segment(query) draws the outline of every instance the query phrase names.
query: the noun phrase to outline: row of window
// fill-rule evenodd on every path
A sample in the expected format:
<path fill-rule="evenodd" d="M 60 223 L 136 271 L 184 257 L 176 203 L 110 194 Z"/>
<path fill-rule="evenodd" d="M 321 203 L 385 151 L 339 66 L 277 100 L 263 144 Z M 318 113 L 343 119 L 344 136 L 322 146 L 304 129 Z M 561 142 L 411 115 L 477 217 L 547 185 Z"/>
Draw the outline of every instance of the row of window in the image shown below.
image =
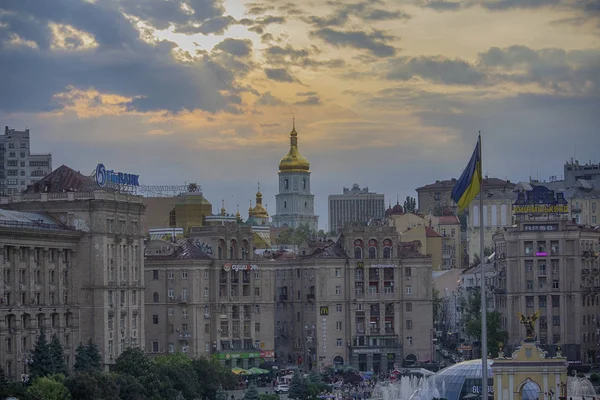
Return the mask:
<path fill-rule="evenodd" d="M 18 144 L 20 149 L 27 149 L 28 147 L 28 143 L 26 142 L 9 142 L 8 144 L 8 148 L 10 149 L 14 149 L 16 144 Z M 4 150 L 5 149 L 4 144 L 1 144 L 0 146 L 0 150 Z"/>

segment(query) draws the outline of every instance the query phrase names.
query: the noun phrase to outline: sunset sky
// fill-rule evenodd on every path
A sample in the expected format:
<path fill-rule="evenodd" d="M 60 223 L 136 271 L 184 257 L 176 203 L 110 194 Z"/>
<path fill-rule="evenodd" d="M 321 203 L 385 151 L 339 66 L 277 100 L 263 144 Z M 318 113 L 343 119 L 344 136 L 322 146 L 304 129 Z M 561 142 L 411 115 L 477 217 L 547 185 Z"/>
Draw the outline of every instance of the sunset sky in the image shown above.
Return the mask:
<path fill-rule="evenodd" d="M 327 196 L 355 183 L 386 195 L 386 199 L 415 195 L 415 187 L 460 175 L 475 145 L 477 131 L 483 131 L 483 169 L 490 176 L 516 181 L 562 174 L 564 162 L 573 156 L 583 162 L 600 160 L 600 0 L 353 0 L 308 1 L 267 0 L 254 2 L 238 0 L 1 0 L 0 5 L 0 123 L 18 129 L 30 128 L 33 152 L 52 152 L 54 168 L 65 164 L 88 175 L 99 161 L 116 170 L 140 174 L 140 184 L 200 183 L 215 212 L 224 198 L 228 210 L 234 212 L 237 204 L 244 216 L 259 182 L 270 214 L 274 214 L 278 161 L 287 153 L 292 120 L 295 115 L 301 152 L 311 162 L 312 186 L 321 228 L 327 225 Z"/>

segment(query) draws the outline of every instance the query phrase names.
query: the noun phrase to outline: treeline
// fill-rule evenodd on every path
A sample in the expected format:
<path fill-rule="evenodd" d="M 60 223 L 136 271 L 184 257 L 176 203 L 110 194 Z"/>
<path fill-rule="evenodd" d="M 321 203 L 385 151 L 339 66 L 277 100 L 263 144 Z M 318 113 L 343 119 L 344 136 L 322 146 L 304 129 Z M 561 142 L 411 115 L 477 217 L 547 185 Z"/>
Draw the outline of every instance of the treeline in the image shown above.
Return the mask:
<path fill-rule="evenodd" d="M 216 399 L 223 396 L 225 390 L 235 389 L 237 377 L 215 359 L 202 358 L 192 359 L 181 353 L 174 353 L 150 359 L 140 348 L 127 348 L 117 359 L 110 373 L 104 372 L 98 347 L 91 342 L 78 346 L 73 371 L 69 371 L 64 356 L 64 350 L 57 336 L 53 335 L 49 343 L 43 331 L 38 338 L 28 367 L 29 378 L 26 383 L 16 382 L 8 382 L 4 371 L 0 366 L 0 399 L 13 396 L 21 400 L 190 400 Z"/>

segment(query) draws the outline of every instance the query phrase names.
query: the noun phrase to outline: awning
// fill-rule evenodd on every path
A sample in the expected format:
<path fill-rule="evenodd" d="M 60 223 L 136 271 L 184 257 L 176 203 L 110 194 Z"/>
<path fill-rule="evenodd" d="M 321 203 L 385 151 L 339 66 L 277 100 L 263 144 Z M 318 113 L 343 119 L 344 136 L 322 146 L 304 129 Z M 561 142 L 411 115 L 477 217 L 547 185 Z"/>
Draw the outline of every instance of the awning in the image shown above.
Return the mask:
<path fill-rule="evenodd" d="M 237 368 L 232 368 L 231 372 L 236 375 L 252 375 L 252 373 L 251 371 L 235 367 Z"/>
<path fill-rule="evenodd" d="M 269 372 L 270 371 L 266 370 L 256 367 L 253 367 L 248 370 L 248 371 L 252 373 L 253 375 L 257 375 L 268 374 Z"/>

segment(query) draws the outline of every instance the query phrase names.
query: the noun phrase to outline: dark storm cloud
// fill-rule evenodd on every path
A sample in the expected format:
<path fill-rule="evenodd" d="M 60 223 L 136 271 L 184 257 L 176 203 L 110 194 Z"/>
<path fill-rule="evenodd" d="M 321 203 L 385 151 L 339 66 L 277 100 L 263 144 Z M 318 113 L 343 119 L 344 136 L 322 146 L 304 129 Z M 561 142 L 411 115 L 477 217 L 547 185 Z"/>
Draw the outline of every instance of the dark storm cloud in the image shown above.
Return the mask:
<path fill-rule="evenodd" d="M 277 45 L 268 47 L 264 50 L 264 55 L 267 62 L 270 66 L 282 67 L 290 65 L 291 66 L 300 66 L 306 68 L 313 68 L 315 69 L 320 67 L 337 68 L 344 66 L 344 61 L 340 59 L 318 60 L 317 57 L 320 53 L 320 51 L 315 45 L 308 48 L 297 49 L 289 45 L 284 47 Z"/>
<path fill-rule="evenodd" d="M 419 4 L 423 7 L 432 9 L 438 11 L 455 11 L 464 8 L 468 8 L 474 6 L 479 6 L 491 11 L 502 11 L 512 9 L 533 9 L 545 7 L 551 7 L 563 4 L 569 6 L 573 6 L 573 2 L 569 0 L 464 0 L 460 1 L 450 0 L 420 0 Z"/>
<path fill-rule="evenodd" d="M 40 2 L 32 0 L 6 0 L 0 3 L 0 32 L 0 62 L 3 67 L 0 82 L 0 91 L 12 95 L 0 97 L 0 110 L 8 112 L 52 110 L 62 106 L 54 101 L 54 95 L 63 92 L 70 86 L 81 89 L 95 88 L 101 92 L 117 94 L 135 99 L 126 105 L 128 109 L 140 111 L 161 110 L 175 111 L 198 109 L 214 112 L 224 109 L 231 103 L 239 103 L 239 98 L 235 91 L 235 74 L 205 55 L 184 64 L 175 60 L 172 54 L 175 44 L 166 41 L 150 44 L 141 41 L 138 32 L 112 3 L 103 2 L 89 3 L 82 0 L 57 0 L 50 2 Z M 47 27 L 51 22 L 72 26 L 93 36 L 98 47 L 73 52 L 48 50 L 51 34 Z M 23 39 L 35 42 L 39 48 L 9 44 L 8 40 L 14 33 Z M 204 2 L 194 0 L 193 5 L 199 8 Z M 15 15 L 20 17 L 18 21 L 10 18 Z"/>
<path fill-rule="evenodd" d="M 190 30 L 197 29 L 197 25 L 214 18 L 223 16 L 224 10 L 220 0 L 146 0 L 142 1 L 136 0 L 120 0 L 120 5 L 125 13 L 135 16 L 145 21 L 157 29 L 163 30 L 173 26 L 178 30 L 183 32 Z M 186 5 L 191 9 L 191 13 L 182 6 Z"/>
<path fill-rule="evenodd" d="M 259 97 L 255 103 L 256 105 L 267 106 L 280 106 L 288 104 L 284 101 L 276 97 L 269 91 L 263 94 Z"/>
<path fill-rule="evenodd" d="M 215 49 L 224 51 L 232 55 L 242 57 L 248 56 L 252 54 L 252 42 L 248 39 L 242 39 L 226 38 L 215 46 Z"/>
<path fill-rule="evenodd" d="M 320 105 L 321 103 L 321 101 L 319 97 L 317 96 L 312 96 L 310 97 L 309 97 L 304 100 L 295 102 L 294 105 L 307 106 Z"/>
<path fill-rule="evenodd" d="M 477 62 L 473 64 L 459 59 L 450 59 L 440 56 L 400 57 L 387 60 L 382 67 L 382 75 L 389 80 L 407 81 L 415 77 L 439 84 L 454 85 L 491 85 L 507 82 L 513 82 L 519 84 L 536 84 L 541 87 L 556 92 L 572 93 L 597 91 L 600 86 L 600 50 L 577 50 L 567 51 L 563 49 L 551 48 L 535 50 L 524 46 L 517 45 L 506 48 L 491 48 L 479 54 Z"/>
<path fill-rule="evenodd" d="M 323 17 L 314 15 L 303 18 L 304 21 L 316 28 L 344 27 L 351 17 L 367 22 L 390 20 L 410 19 L 410 15 L 398 10 L 391 10 L 376 8 L 372 7 L 375 2 L 371 1 L 352 3 L 330 1 L 327 3 L 335 8 L 330 15 Z"/>
<path fill-rule="evenodd" d="M 422 57 L 401 57 L 394 59 L 388 60 L 386 68 L 387 72 L 385 76 L 387 79 L 405 81 L 417 77 L 437 83 L 452 85 L 475 85 L 483 82 L 485 76 L 466 61 L 455 59 L 448 59 L 440 56 L 434 57 L 420 56 Z"/>
<path fill-rule="evenodd" d="M 482 0 L 481 3 L 482 6 L 490 10 L 504 10 L 513 8 L 530 9 L 538 8 L 557 5 L 561 3 L 561 0 Z"/>
<path fill-rule="evenodd" d="M 349 47 L 366 51 L 378 57 L 388 57 L 396 55 L 396 48 L 390 45 L 386 44 L 386 40 L 391 40 L 395 38 L 384 34 L 376 29 L 371 32 L 357 31 L 342 31 L 329 28 L 325 28 L 311 32 L 310 35 L 318 38 L 336 47 Z"/>
<path fill-rule="evenodd" d="M 491 48 L 487 51 L 479 54 L 478 59 L 478 65 L 480 69 L 486 68 L 491 73 L 495 73 L 501 79 L 521 83 L 535 83 L 542 87 L 550 89 L 556 92 L 575 93 L 589 93 L 600 90 L 600 50 L 577 50 L 567 51 L 563 49 L 551 48 L 534 50 L 524 46 L 513 46 L 506 48 Z"/>
<path fill-rule="evenodd" d="M 437 11 L 455 11 L 461 9 L 461 3 L 457 1 L 434 0 L 428 1 L 422 4 L 423 7 L 430 8 Z"/>
<path fill-rule="evenodd" d="M 198 25 L 186 24 L 188 25 L 178 26 L 174 31 L 178 33 L 189 34 L 201 33 L 205 35 L 211 34 L 215 34 L 222 35 L 230 26 L 235 25 L 237 21 L 233 17 L 229 16 L 220 16 L 209 19 Z"/>
<path fill-rule="evenodd" d="M 265 73 L 268 78 L 275 81 L 284 82 L 295 82 L 297 81 L 286 69 L 282 68 L 267 68 L 266 70 L 265 68 Z"/>

